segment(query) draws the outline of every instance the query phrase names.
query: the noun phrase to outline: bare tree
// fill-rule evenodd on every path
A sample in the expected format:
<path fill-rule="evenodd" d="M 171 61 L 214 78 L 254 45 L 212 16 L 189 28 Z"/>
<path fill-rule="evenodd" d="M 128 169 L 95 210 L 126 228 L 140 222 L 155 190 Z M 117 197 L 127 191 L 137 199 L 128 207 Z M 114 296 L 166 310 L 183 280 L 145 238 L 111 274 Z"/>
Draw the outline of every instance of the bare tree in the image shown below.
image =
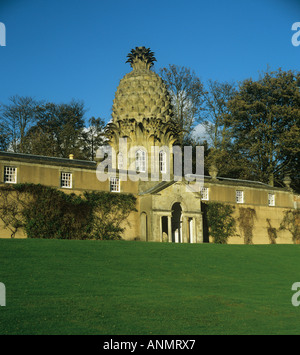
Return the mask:
<path fill-rule="evenodd" d="M 0 123 L 1 131 L 0 135 L 2 139 L 2 146 L 14 152 L 24 152 L 24 139 L 28 130 L 32 127 L 36 120 L 36 108 L 38 104 L 36 100 L 31 97 L 23 97 L 16 95 L 9 98 L 9 104 L 1 104 L 0 109 Z"/>
<path fill-rule="evenodd" d="M 97 149 L 103 144 L 104 140 L 104 133 L 105 121 L 100 118 L 91 117 L 88 122 L 88 126 L 84 131 L 82 134 L 82 137 L 84 149 L 86 155 L 89 159 L 94 160 L 96 153 Z"/>
<path fill-rule="evenodd" d="M 159 73 L 164 81 L 171 97 L 171 101 L 173 108 L 174 119 L 178 124 L 182 133 L 181 142 L 182 144 L 188 136 L 189 136 L 196 121 L 200 120 L 203 101 L 203 85 L 201 81 L 197 76 L 194 71 L 189 68 L 172 64 L 165 68 L 160 68 Z"/>
<path fill-rule="evenodd" d="M 205 126 L 206 132 L 210 140 L 209 142 L 214 149 L 224 150 L 230 139 L 229 133 L 227 129 L 226 120 L 226 116 L 229 112 L 227 106 L 228 101 L 232 99 L 235 93 L 236 93 L 235 84 L 231 84 L 226 82 L 224 83 L 212 80 L 208 80 L 206 90 L 204 93 L 204 104 L 205 108 L 203 111 L 203 125 Z"/>

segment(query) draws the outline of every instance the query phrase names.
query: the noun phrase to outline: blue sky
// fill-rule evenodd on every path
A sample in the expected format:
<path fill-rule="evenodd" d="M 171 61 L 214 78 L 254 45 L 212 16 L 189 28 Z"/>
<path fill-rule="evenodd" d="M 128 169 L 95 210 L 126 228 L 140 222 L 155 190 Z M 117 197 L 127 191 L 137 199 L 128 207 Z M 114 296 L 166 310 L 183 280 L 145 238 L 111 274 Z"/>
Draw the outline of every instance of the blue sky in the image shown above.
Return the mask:
<path fill-rule="evenodd" d="M 4 23 L 6 28 L 6 46 L 0 47 L 0 102 L 7 102 L 9 96 L 16 94 L 57 102 L 68 102 L 73 99 L 83 100 L 88 111 L 86 117 L 100 117 L 109 121 L 114 95 L 120 80 L 131 69 L 129 63 L 125 64 L 127 54 L 136 46 L 150 47 L 155 54 L 157 60 L 155 69 L 173 64 L 189 67 L 205 82 L 209 79 L 224 81 L 239 81 L 251 77 L 256 80 L 260 72 L 270 69 L 299 70 L 300 58 L 300 46 L 294 47 L 291 41 L 293 33 L 291 27 L 294 22 L 300 22 L 300 0 L 180 0 L 154 0 L 150 1 L 138 0 L 117 0 L 111 1 L 93 0 L 0 0 L 0 22 Z"/>

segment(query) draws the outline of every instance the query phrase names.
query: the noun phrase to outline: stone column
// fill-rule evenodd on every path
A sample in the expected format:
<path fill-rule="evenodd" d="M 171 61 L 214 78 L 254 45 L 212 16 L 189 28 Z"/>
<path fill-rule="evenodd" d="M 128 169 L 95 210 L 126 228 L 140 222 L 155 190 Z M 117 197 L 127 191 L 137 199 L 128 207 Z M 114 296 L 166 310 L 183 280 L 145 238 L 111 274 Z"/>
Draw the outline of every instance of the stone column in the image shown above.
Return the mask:
<path fill-rule="evenodd" d="M 162 234 L 162 216 L 160 215 L 158 215 L 159 223 L 159 241 L 161 242 L 163 241 Z"/>
<path fill-rule="evenodd" d="M 193 243 L 197 243 L 196 232 L 196 221 L 195 217 L 193 217 L 192 222 L 192 227 L 193 239 Z"/>
<path fill-rule="evenodd" d="M 193 243 L 195 242 L 194 238 L 195 240 L 194 227 L 194 218 L 189 218 L 188 221 L 188 228 L 189 234 L 188 236 L 189 240 L 188 238 L 189 243 Z"/>
<path fill-rule="evenodd" d="M 182 233 L 182 241 L 183 243 L 187 243 L 188 241 L 188 217 L 186 215 L 182 215 L 182 229 L 181 227 Z"/>
<path fill-rule="evenodd" d="M 169 216 L 168 217 L 168 242 L 172 242 L 172 222 L 171 217 L 172 219 L 171 215 Z"/>
<path fill-rule="evenodd" d="M 203 237 L 202 220 L 202 216 L 198 217 L 196 217 L 195 220 L 195 225 L 196 239 L 197 243 L 203 243 Z"/>
<path fill-rule="evenodd" d="M 152 241 L 156 242 L 161 241 L 161 236 L 160 231 L 161 227 L 160 222 L 160 215 L 155 212 L 153 212 L 152 217 L 152 221 L 151 226 L 152 224 L 151 232 L 152 236 L 151 241 Z"/>

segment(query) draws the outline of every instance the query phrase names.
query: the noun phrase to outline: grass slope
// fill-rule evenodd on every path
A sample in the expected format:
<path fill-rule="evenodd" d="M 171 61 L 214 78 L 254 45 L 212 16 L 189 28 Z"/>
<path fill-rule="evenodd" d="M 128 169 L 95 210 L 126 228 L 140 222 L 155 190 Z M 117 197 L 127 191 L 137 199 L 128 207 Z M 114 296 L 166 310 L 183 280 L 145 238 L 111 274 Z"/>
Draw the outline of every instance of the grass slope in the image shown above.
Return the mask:
<path fill-rule="evenodd" d="M 290 301 L 294 292 L 290 289 L 294 282 L 300 281 L 299 245 L 250 245 L 177 244 L 111 241 L 29 240 L 0 240 L 0 281 L 6 285 L 6 307 L 0 307 L 0 334 L 157 334 L 189 335 L 196 334 L 300 334 L 300 307 L 294 307 Z"/>

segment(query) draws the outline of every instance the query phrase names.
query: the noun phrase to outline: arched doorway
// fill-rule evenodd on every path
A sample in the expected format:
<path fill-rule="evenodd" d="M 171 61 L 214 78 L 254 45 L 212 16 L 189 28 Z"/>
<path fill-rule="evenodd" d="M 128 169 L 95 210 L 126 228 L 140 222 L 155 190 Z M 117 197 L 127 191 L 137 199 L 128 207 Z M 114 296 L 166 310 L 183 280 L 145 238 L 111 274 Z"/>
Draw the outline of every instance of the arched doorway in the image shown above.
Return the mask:
<path fill-rule="evenodd" d="M 172 242 L 179 243 L 183 242 L 182 241 L 182 209 L 180 203 L 177 202 L 173 204 L 172 209 L 172 217 L 171 221 L 172 227 Z"/>

